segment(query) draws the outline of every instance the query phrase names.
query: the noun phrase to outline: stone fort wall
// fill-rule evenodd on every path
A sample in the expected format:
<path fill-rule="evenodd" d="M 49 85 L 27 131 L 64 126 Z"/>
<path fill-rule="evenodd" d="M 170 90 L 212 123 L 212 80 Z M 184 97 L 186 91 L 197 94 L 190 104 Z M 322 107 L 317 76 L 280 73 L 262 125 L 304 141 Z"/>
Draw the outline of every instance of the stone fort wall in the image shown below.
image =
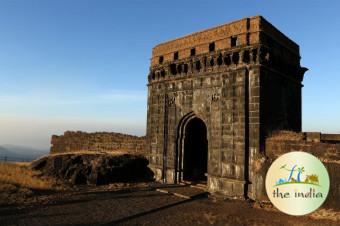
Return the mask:
<path fill-rule="evenodd" d="M 71 131 L 66 131 L 64 134 L 59 136 L 55 135 L 52 136 L 51 143 L 50 153 L 80 152 L 86 151 L 95 152 L 105 152 L 120 151 L 132 153 L 144 153 L 146 149 L 145 150 L 146 141 L 144 136 L 141 137 L 118 133 L 110 132 L 102 132 L 88 133 L 79 131 L 75 132 Z"/>

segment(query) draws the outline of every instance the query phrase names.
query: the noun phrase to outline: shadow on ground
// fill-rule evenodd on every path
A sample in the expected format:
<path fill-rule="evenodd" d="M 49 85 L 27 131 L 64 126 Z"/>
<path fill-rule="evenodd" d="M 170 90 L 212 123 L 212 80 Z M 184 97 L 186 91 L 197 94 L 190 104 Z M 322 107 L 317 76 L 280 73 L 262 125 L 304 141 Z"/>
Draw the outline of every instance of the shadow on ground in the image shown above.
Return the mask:
<path fill-rule="evenodd" d="M 309 225 L 336 225 L 336 222 L 324 220 L 314 220 L 308 217 L 298 217 L 290 216 L 274 211 L 267 211 L 262 209 L 254 208 L 252 203 L 245 201 L 228 200 L 222 201 L 217 201 L 213 198 L 203 197 L 192 199 L 185 199 L 170 194 L 160 193 L 155 189 L 162 185 L 155 185 L 138 188 L 128 188 L 113 190 L 90 189 L 85 187 L 76 191 L 66 192 L 47 196 L 47 202 L 41 204 L 25 205 L 4 205 L 0 206 L 0 225 L 99 225 L 103 226 L 110 225 L 200 225 Z"/>

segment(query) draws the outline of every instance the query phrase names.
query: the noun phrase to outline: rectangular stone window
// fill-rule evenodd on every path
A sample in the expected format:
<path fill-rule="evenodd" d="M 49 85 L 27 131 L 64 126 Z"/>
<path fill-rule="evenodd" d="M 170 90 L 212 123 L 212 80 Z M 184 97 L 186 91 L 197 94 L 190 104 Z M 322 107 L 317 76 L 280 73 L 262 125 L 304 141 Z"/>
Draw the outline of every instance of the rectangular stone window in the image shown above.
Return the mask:
<path fill-rule="evenodd" d="M 209 44 L 209 52 L 211 52 L 215 51 L 215 43 L 213 42 Z"/>
<path fill-rule="evenodd" d="M 178 60 L 179 56 L 179 54 L 180 53 L 176 52 L 174 54 L 174 60 Z"/>
<path fill-rule="evenodd" d="M 159 58 L 159 64 L 162 64 L 164 62 L 164 58 L 165 57 L 161 56 Z"/>
<path fill-rule="evenodd" d="M 231 47 L 234 47 L 238 45 L 238 41 L 237 36 L 233 36 L 235 37 L 231 37 Z"/>
<path fill-rule="evenodd" d="M 196 49 L 194 48 L 192 48 L 190 52 L 190 56 L 195 56 L 196 54 Z"/>

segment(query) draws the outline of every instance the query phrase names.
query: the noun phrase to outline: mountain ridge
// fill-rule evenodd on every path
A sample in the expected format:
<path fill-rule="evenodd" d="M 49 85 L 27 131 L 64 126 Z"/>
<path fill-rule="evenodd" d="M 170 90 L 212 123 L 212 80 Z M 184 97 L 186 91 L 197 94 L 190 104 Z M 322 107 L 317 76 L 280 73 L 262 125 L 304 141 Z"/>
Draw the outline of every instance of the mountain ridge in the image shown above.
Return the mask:
<path fill-rule="evenodd" d="M 46 150 L 38 149 L 26 146 L 9 144 L 1 144 L 0 147 L 0 158 L 14 159 L 18 159 L 18 160 L 22 159 L 22 160 L 26 159 L 28 160 L 32 159 L 32 160 L 37 158 L 41 156 L 49 153 L 49 150 Z"/>

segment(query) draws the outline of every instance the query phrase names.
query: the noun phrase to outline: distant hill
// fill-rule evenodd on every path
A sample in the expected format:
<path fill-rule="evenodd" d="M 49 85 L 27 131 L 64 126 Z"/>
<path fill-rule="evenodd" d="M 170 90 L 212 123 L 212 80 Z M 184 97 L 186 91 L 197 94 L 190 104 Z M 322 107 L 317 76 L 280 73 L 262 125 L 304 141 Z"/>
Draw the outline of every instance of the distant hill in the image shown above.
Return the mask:
<path fill-rule="evenodd" d="M 19 160 L 17 161 L 24 160 L 32 160 L 37 158 L 48 153 L 50 151 L 48 150 L 41 150 L 29 147 L 15 145 L 5 144 L 4 145 L 0 145 L 0 160 L 1 160 L 5 157 L 10 160 Z"/>

